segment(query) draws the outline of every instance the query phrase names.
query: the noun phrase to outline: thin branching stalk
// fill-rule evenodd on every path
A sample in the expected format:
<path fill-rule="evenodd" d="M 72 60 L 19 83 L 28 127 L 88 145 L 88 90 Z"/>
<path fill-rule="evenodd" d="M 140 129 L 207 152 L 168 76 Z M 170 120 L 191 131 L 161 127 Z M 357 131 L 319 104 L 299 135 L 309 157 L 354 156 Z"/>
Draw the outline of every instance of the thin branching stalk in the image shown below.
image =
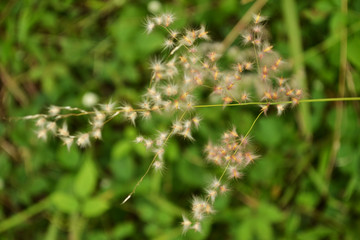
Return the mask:
<path fill-rule="evenodd" d="M 264 112 L 262 111 L 260 111 L 260 112 L 253 122 L 249 129 L 242 140 L 241 141 L 237 148 L 236 149 L 234 153 L 235 155 L 237 152 L 240 148 L 244 142 L 244 140 L 248 137 L 251 132 L 257 121 Z M 221 181 L 225 175 L 226 172 L 230 165 L 231 161 L 229 161 L 221 175 L 219 179 L 220 183 Z"/>
<path fill-rule="evenodd" d="M 144 174 L 135 185 L 131 193 L 125 198 L 121 204 L 123 204 L 127 202 L 135 192 L 137 188 L 138 187 L 149 172 L 153 166 L 158 156 L 158 153 L 156 153 L 153 158 L 146 171 Z M 174 132 L 174 130 L 172 130 L 167 136 L 163 144 L 163 145 L 167 145 L 166 144 L 171 136 Z M 185 116 L 187 111 L 184 111 L 180 118 L 180 122 Z"/>
<path fill-rule="evenodd" d="M 304 103 L 315 103 L 324 102 L 322 103 L 331 102 L 341 102 L 356 101 L 360 101 L 360 97 L 339 97 L 337 98 L 329 98 L 309 99 L 305 99 L 299 100 L 299 104 Z M 253 105 L 270 104 L 268 105 L 289 104 L 293 103 L 290 101 L 267 102 L 262 102 L 256 101 L 258 102 L 254 102 L 234 103 L 226 104 L 226 107 L 237 107 Z M 93 110 L 88 112 L 76 113 L 63 114 L 59 114 L 57 118 L 61 119 L 71 117 L 76 117 L 80 116 L 96 114 Z M 198 104 L 200 105 L 195 105 L 192 107 L 197 108 L 205 108 L 220 107 L 224 107 L 224 104 Z M 30 115 L 25 117 L 11 118 L 10 120 L 32 119 L 36 119 L 42 117 L 46 117 L 47 115 L 38 114 L 36 115 Z M 132 111 L 137 112 L 149 111 L 153 111 L 155 110 L 150 110 L 142 109 L 138 108 L 140 109 L 135 109 Z M 117 113 L 116 112 L 122 113 L 125 111 L 121 110 L 115 110 L 111 112 L 113 113 Z M 100 111 L 98 112 L 105 113 L 105 111 L 104 111 Z M 162 108 L 159 109 L 162 110 Z"/>

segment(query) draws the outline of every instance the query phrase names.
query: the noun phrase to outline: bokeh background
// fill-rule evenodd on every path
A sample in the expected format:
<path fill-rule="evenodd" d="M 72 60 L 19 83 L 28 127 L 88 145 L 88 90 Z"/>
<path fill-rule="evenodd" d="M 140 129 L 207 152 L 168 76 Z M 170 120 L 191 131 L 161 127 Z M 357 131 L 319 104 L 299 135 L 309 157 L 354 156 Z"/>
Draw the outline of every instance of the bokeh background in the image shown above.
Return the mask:
<path fill-rule="evenodd" d="M 166 168 L 160 175 L 152 173 L 146 177 L 134 196 L 124 205 L 120 204 L 146 169 L 152 157 L 142 146 L 132 143 L 137 134 L 151 135 L 168 127 L 170 118 L 157 116 L 146 122 L 140 122 L 134 127 L 120 117 L 105 126 L 103 141 L 93 143 L 90 149 L 81 150 L 73 146 L 69 152 L 58 140 L 50 138 L 48 142 L 39 141 L 34 133 L 34 123 L 30 121 L 9 121 L 9 118 L 46 112 L 49 105 L 71 106 L 87 108 L 94 102 L 104 103 L 110 101 L 138 103 L 150 80 L 149 59 L 162 54 L 162 43 L 167 33 L 160 30 L 148 35 L 144 34 L 143 24 L 146 16 L 167 10 L 177 14 L 177 27 L 206 25 L 214 41 L 222 41 L 253 4 L 265 4 L 261 10 L 262 15 L 268 16 L 267 26 L 275 49 L 293 66 L 292 76 L 306 89 L 306 98 L 360 96 L 360 1 L 352 0 L 268 0 L 224 0 L 220 1 L 196 0 L 163 1 L 91 0 L 80 1 L 70 0 L 26 1 L 6 0 L 0 3 L 0 240 L 43 239 L 47 240 L 64 239 L 76 240 L 131 239 L 358 239 L 360 235 L 360 137 L 360 102 L 303 104 L 279 117 L 273 113 L 259 120 L 251 135 L 261 159 L 247 169 L 244 178 L 231 184 L 232 191 L 216 202 L 217 213 L 204 224 L 202 233 L 181 234 L 181 215 L 189 210 L 192 195 L 200 193 L 211 177 L 219 172 L 204 161 L 203 146 L 210 140 L 216 141 L 222 132 L 234 124 L 241 133 L 245 133 L 260 110 L 255 107 L 198 110 L 204 119 L 199 131 L 195 133 L 196 142 L 189 142 L 177 137 L 170 141 L 165 152 Z M 71 119 L 71 126 L 79 130 L 87 128 L 87 118 Z M 242 44 L 239 38 L 233 44 Z M 346 79 L 338 77 L 341 71 Z"/>

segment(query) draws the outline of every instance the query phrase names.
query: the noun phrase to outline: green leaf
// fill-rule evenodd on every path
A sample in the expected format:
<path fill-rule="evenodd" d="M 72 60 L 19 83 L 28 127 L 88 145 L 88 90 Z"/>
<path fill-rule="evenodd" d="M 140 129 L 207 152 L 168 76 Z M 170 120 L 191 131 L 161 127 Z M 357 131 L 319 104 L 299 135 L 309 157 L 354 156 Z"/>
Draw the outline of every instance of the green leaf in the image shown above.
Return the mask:
<path fill-rule="evenodd" d="M 252 237 L 252 233 L 254 225 L 254 221 L 251 220 L 251 219 L 247 219 L 249 220 L 245 221 L 238 226 L 237 226 L 235 230 L 235 234 L 237 239 L 253 239 Z"/>
<path fill-rule="evenodd" d="M 87 200 L 84 205 L 82 211 L 84 216 L 87 217 L 95 217 L 99 216 L 105 212 L 109 207 L 109 205 L 108 201 L 98 198 L 93 198 L 88 200 Z"/>
<path fill-rule="evenodd" d="M 275 206 L 265 202 L 261 202 L 263 203 L 259 206 L 259 212 L 262 217 L 263 218 L 270 223 L 281 222 L 283 219 L 283 215 L 281 211 Z"/>
<path fill-rule="evenodd" d="M 299 233 L 297 237 L 299 237 L 296 239 L 305 240 L 310 239 L 314 240 L 319 239 L 330 239 L 329 237 L 332 231 L 333 231 L 331 228 L 323 226 L 318 226 L 313 228 L 312 228 L 309 230 Z"/>
<path fill-rule="evenodd" d="M 309 172 L 309 176 L 311 181 L 320 193 L 325 194 L 329 193 L 328 192 L 328 187 L 325 180 L 320 174 L 321 173 L 316 172 L 314 168 L 310 168 Z"/>
<path fill-rule="evenodd" d="M 263 219 L 260 218 L 255 224 L 257 224 L 253 227 L 256 229 L 255 231 L 258 238 L 258 239 L 265 240 L 269 240 L 273 239 L 273 233 L 272 229 L 271 224 Z"/>
<path fill-rule="evenodd" d="M 57 151 L 57 155 L 59 162 L 60 165 L 67 169 L 76 169 L 79 167 L 80 159 L 80 154 L 78 149 L 76 148 L 72 148 L 69 152 L 68 149 L 64 146 L 63 146 Z"/>
<path fill-rule="evenodd" d="M 283 133 L 285 125 L 282 119 L 281 119 L 277 117 L 271 116 L 264 118 L 260 119 L 257 128 L 254 129 L 254 134 L 257 140 L 265 145 L 269 146 L 270 147 L 274 147 L 280 144 L 283 137 Z"/>
<path fill-rule="evenodd" d="M 203 168 L 187 161 L 187 159 L 191 159 L 190 158 L 184 157 L 178 164 L 176 168 L 178 174 L 181 180 L 182 181 L 187 184 L 191 186 L 196 186 L 201 187 L 204 183 L 205 179 L 210 179 L 210 178 Z"/>
<path fill-rule="evenodd" d="M 63 212 L 66 213 L 73 213 L 77 211 L 79 207 L 79 204 L 74 196 L 71 195 L 63 192 L 55 192 L 51 197 L 51 199 L 53 203 L 58 210 Z"/>
<path fill-rule="evenodd" d="M 319 200 L 317 195 L 313 193 L 307 192 L 301 192 L 303 193 L 299 193 L 296 197 L 296 204 L 299 208 L 306 209 L 310 211 L 312 211 L 315 207 Z"/>
<path fill-rule="evenodd" d="M 92 194 L 96 186 L 97 176 L 97 172 L 96 167 L 92 160 L 88 157 L 85 161 L 77 175 L 75 181 L 74 186 L 74 190 L 77 196 L 84 198 Z"/>
<path fill-rule="evenodd" d="M 119 180 L 128 181 L 133 176 L 135 168 L 134 164 L 133 157 L 131 154 L 131 143 L 123 141 L 119 141 L 114 147 L 111 156 L 110 166 L 111 170 L 115 177 Z"/>
<path fill-rule="evenodd" d="M 135 231 L 135 225 L 131 222 L 127 222 L 129 223 L 123 223 L 116 226 L 115 227 L 112 234 L 114 239 L 120 239 L 131 236 Z"/>
<path fill-rule="evenodd" d="M 170 140 L 167 144 L 165 154 L 165 159 L 168 161 L 175 162 L 173 161 L 177 160 L 180 155 L 180 150 L 178 144 L 175 142 Z"/>
<path fill-rule="evenodd" d="M 12 167 L 10 160 L 6 154 L 4 153 L 0 153 L 0 174 L 1 178 L 5 178 L 9 175 L 11 174 L 11 165 Z"/>

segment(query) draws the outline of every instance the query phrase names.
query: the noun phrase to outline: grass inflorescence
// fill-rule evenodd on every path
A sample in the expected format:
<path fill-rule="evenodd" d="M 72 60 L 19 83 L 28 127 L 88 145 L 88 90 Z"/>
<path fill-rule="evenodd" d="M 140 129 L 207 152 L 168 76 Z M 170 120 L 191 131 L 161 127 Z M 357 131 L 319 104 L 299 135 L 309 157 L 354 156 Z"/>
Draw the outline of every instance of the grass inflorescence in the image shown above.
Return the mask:
<path fill-rule="evenodd" d="M 59 138 L 69 150 L 75 145 L 81 148 L 90 147 L 93 140 L 101 140 L 103 127 L 115 117 L 122 116 L 135 126 L 137 121 L 145 121 L 151 119 L 154 114 L 168 115 L 172 117 L 172 122 L 166 131 L 158 131 L 152 136 L 139 135 L 134 139 L 135 143 L 142 144 L 150 151 L 154 153 L 152 160 L 145 172 L 122 203 L 126 203 L 135 193 L 136 189 L 151 170 L 161 171 L 167 163 L 164 156 L 169 138 L 177 136 L 195 143 L 194 132 L 200 127 L 202 121 L 206 121 L 196 111 L 200 108 L 223 107 L 235 107 L 250 105 L 258 105 L 259 113 L 245 134 L 241 134 L 236 130 L 236 125 L 223 133 L 219 142 L 206 145 L 204 149 L 206 161 L 220 168 L 222 173 L 218 176 L 214 176 L 213 181 L 204 187 L 202 196 L 194 196 L 191 202 L 191 213 L 184 214 L 182 224 L 184 233 L 189 230 L 201 231 L 202 222 L 206 217 L 215 213 L 214 203 L 219 196 L 229 191 L 231 180 L 242 179 L 244 169 L 260 157 L 254 150 L 250 137 L 252 129 L 260 117 L 268 114 L 272 107 L 280 117 L 287 108 L 296 106 L 301 103 L 360 100 L 357 98 L 303 99 L 304 93 L 303 89 L 296 87 L 296 83 L 289 78 L 283 76 L 283 69 L 287 64 L 275 50 L 276 46 L 269 42 L 268 35 L 266 31 L 266 18 L 258 14 L 253 16 L 252 23 L 241 33 L 241 43 L 235 50 L 236 54 L 235 61 L 227 66 L 223 66 L 221 59 L 224 54 L 224 49 L 211 39 L 209 31 L 203 26 L 197 28 L 175 29 L 171 27 L 176 18 L 171 12 L 158 15 L 149 17 L 144 22 L 146 33 L 150 34 L 158 28 L 164 31 L 167 35 L 163 42 L 164 50 L 161 57 L 155 57 L 150 63 L 151 77 L 146 91 L 143 95 L 141 102 L 136 105 L 127 104 L 119 104 L 115 101 L 110 101 L 106 104 L 101 104 L 90 111 L 69 106 L 50 106 L 47 113 L 27 116 L 22 119 L 34 120 L 36 128 L 35 133 L 39 139 L 46 140 L 51 135 Z M 84 116 L 88 117 L 89 125 L 88 131 L 70 131 L 67 122 L 68 117 Z M 200 99 L 196 94 L 196 89 L 205 89 L 211 102 L 203 104 L 199 104 Z"/>

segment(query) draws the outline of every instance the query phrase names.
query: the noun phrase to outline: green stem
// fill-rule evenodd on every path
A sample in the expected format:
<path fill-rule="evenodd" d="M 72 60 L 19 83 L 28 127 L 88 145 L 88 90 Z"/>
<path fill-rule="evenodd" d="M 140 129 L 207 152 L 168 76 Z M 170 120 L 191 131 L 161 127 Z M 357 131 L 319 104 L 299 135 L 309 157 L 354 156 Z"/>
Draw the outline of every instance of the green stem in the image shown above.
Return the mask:
<path fill-rule="evenodd" d="M 278 102 L 254 102 L 240 103 L 240 102 L 232 104 L 209 104 L 195 105 L 194 108 L 220 107 L 223 107 L 228 106 L 226 107 L 236 106 L 259 105 L 263 105 L 270 104 L 268 105 L 285 104 L 290 104 L 293 102 L 291 101 L 280 101 Z M 311 99 L 307 99 L 299 100 L 299 103 L 326 102 L 333 102 L 356 101 L 360 101 L 360 97 L 342 97 L 340 98 L 331 98 Z M 58 115 L 58 118 L 61 119 L 69 117 L 75 117 L 79 116 L 95 114 L 95 112 L 91 111 L 89 112 L 80 113 L 68 114 Z M 32 115 L 24 117 L 14 118 L 12 119 L 14 120 L 29 119 L 36 119 L 40 117 L 50 117 L 47 115 L 39 114 L 37 115 Z M 154 110 L 139 109 L 135 109 L 132 111 L 139 112 L 148 111 L 152 111 Z M 123 110 L 115 110 L 111 112 L 114 113 L 122 113 L 125 111 Z M 105 123 L 106 123 L 114 118 L 116 116 L 112 116 L 112 117 L 108 119 Z M 100 111 L 98 112 L 106 113 L 106 111 Z M 160 108 L 161 111 L 164 108 Z"/>
<path fill-rule="evenodd" d="M 327 38 L 322 42 L 308 49 L 304 52 L 305 58 L 305 60 L 311 59 L 315 56 L 320 54 L 324 51 L 329 49 L 334 46 L 341 40 L 342 34 L 335 34 Z M 348 32 L 348 36 L 350 36 L 360 31 L 360 20 L 356 22 L 351 24 L 348 29 L 347 32 Z"/>
<path fill-rule="evenodd" d="M 219 53 L 220 55 L 229 48 L 242 31 L 248 24 L 251 20 L 253 15 L 254 14 L 258 13 L 268 0 L 257 0 L 249 9 L 246 13 L 240 20 L 233 28 L 223 41 L 221 50 Z"/>
<path fill-rule="evenodd" d="M 205 108 L 218 107 L 222 107 L 227 106 L 225 107 L 239 106 L 258 105 L 264 105 L 268 104 L 270 105 L 287 104 L 291 104 L 294 102 L 290 101 L 280 101 L 278 102 L 267 102 L 269 103 L 263 102 L 255 102 L 241 103 L 225 104 L 227 105 L 222 104 L 218 104 L 200 105 L 195 105 L 194 108 Z M 307 99 L 299 100 L 299 103 L 306 103 L 325 102 L 336 102 L 355 101 L 360 101 L 360 97 L 344 97 L 340 98 L 331 98 L 311 99 Z"/>
<path fill-rule="evenodd" d="M 297 6 L 294 0 L 282 0 L 283 12 L 286 24 L 287 32 L 289 40 L 290 48 L 292 55 L 294 64 L 295 76 L 294 77 L 299 84 L 301 89 L 303 89 L 306 93 L 307 89 L 306 74 L 304 60 L 304 56 L 303 52 L 302 43 L 301 33 L 298 14 L 297 10 Z M 298 117 L 300 129 L 306 138 L 310 139 L 312 134 L 310 121 L 310 111 L 309 106 L 305 105 L 301 105 L 299 108 Z"/>
<path fill-rule="evenodd" d="M 76 212 L 69 216 L 69 240 L 78 240 L 82 239 L 82 234 L 86 221 L 86 219 L 82 218 L 79 213 Z"/>
<path fill-rule="evenodd" d="M 61 220 L 62 217 L 60 212 L 55 212 L 51 219 L 50 224 L 48 227 L 45 237 L 45 240 L 54 240 L 58 239 L 58 235 L 59 227 Z"/>
<path fill-rule="evenodd" d="M 47 198 L 33 205 L 27 209 L 10 217 L 10 218 L 4 220 L 0 222 L 0 233 L 5 231 L 18 225 L 22 224 L 34 215 L 48 208 L 49 204 L 49 199 Z"/>
<path fill-rule="evenodd" d="M 340 148 L 341 142 L 341 128 L 343 117 L 343 102 L 338 102 L 336 106 L 336 113 L 334 133 L 332 147 L 329 159 L 329 162 L 326 174 L 326 181 L 330 181 L 331 176 L 336 163 L 336 157 Z M 345 86 L 347 66 L 347 32 L 346 23 L 342 22 L 340 30 L 341 39 L 340 44 L 339 72 L 338 91 L 338 95 L 342 98 L 345 94 Z M 341 13 L 347 18 L 348 6 L 348 0 L 341 0 Z"/>

